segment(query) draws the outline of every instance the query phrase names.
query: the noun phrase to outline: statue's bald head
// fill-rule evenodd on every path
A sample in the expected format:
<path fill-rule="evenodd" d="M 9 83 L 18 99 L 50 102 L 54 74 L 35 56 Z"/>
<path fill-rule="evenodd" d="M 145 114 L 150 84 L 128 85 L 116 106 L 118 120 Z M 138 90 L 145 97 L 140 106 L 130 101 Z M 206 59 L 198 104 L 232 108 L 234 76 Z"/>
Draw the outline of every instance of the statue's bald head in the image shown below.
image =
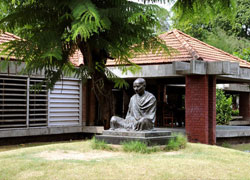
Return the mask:
<path fill-rule="evenodd" d="M 143 78 L 139 78 L 135 80 L 133 84 L 133 87 L 136 93 L 140 95 L 143 95 L 146 87 L 146 82 Z"/>
<path fill-rule="evenodd" d="M 146 88 L 146 83 L 145 79 L 141 78 L 137 78 L 134 82 L 134 83 L 143 84 Z"/>

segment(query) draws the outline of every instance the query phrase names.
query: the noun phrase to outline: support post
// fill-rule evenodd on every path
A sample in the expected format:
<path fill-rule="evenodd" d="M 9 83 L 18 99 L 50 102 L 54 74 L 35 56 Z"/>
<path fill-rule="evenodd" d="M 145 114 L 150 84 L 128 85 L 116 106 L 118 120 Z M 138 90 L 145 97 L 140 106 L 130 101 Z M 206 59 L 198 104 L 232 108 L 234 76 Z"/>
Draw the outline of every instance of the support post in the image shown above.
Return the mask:
<path fill-rule="evenodd" d="M 244 117 L 243 118 L 243 120 L 248 121 L 250 121 L 250 93 L 248 92 L 242 92 L 240 93 L 239 106 L 239 112 L 240 116 Z"/>
<path fill-rule="evenodd" d="M 216 144 L 216 138 L 215 134 L 216 130 L 216 102 L 216 79 L 214 76 L 202 75 L 186 75 L 186 86 L 185 105 L 186 133 L 190 142 L 197 142 L 207 144 Z"/>

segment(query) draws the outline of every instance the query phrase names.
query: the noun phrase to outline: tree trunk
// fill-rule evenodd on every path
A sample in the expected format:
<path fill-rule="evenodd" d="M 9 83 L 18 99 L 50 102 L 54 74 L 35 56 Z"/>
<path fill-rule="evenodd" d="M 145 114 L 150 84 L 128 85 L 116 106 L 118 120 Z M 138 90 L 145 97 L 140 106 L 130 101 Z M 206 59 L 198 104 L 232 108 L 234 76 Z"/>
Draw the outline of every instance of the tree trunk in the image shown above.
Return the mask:
<path fill-rule="evenodd" d="M 105 129 L 109 129 L 110 127 L 110 119 L 113 114 L 114 114 L 113 99 L 112 88 L 113 84 L 110 83 L 106 76 L 104 76 L 105 74 L 100 72 L 96 72 L 93 76 L 92 74 L 92 80 L 94 88 L 94 91 L 98 101 L 99 107 L 99 116 Z"/>
<path fill-rule="evenodd" d="M 99 108 L 99 119 L 104 127 L 104 129 L 109 129 L 110 127 L 110 119 L 113 114 L 114 116 L 113 95 L 112 91 L 113 85 L 113 83 L 106 77 L 105 70 L 105 64 L 107 59 L 106 52 L 102 50 L 98 49 L 94 47 L 91 48 L 89 44 L 80 40 L 78 42 L 78 46 L 80 49 L 84 57 L 84 65 L 88 67 L 89 74 L 93 83 L 93 89 L 95 93 L 98 102 Z"/>

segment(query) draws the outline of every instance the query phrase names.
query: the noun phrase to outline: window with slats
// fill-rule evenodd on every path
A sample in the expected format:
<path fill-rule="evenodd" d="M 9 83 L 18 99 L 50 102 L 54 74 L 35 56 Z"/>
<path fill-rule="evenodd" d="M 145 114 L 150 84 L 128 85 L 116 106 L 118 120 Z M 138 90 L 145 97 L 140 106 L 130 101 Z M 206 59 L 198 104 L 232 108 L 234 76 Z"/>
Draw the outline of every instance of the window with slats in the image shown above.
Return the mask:
<path fill-rule="evenodd" d="M 64 80 L 56 83 L 52 91 L 48 91 L 44 82 L 42 78 L 33 78 L 13 76 L 8 76 L 0 75 L 0 129 L 7 128 L 21 128 L 32 127 L 55 126 L 71 126 L 80 125 L 81 113 L 81 109 L 80 105 L 81 99 L 80 84 L 78 80 Z"/>
<path fill-rule="evenodd" d="M 0 76 L 0 128 L 11 128 L 26 127 L 27 104 L 27 100 L 26 96 L 27 92 L 27 78 L 13 78 L 6 76 Z"/>
<path fill-rule="evenodd" d="M 42 79 L 38 79 L 32 78 L 31 77 L 29 86 L 31 87 L 29 91 L 29 125 L 30 127 L 41 126 L 45 126 L 47 125 L 48 111 L 48 106 L 47 101 L 48 103 L 47 95 L 48 97 L 46 86 L 43 81 Z"/>
<path fill-rule="evenodd" d="M 54 87 L 53 91 L 50 92 L 49 99 L 50 104 L 49 105 L 49 125 L 52 126 L 61 126 L 70 125 L 79 125 L 80 123 L 80 86 L 79 81 L 69 80 L 62 80 L 64 81 L 57 82 L 55 86 Z"/>

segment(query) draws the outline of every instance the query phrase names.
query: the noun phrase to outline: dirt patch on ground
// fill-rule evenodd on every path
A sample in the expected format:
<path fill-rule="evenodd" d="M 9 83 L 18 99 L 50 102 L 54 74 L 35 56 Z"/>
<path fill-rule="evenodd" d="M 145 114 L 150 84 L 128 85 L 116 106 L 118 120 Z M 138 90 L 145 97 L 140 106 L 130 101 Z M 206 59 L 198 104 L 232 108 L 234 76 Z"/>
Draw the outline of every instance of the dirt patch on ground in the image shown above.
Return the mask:
<path fill-rule="evenodd" d="M 169 151 L 171 152 L 166 152 L 163 154 L 168 155 L 178 155 L 182 153 L 179 151 Z"/>
<path fill-rule="evenodd" d="M 94 160 L 100 160 L 106 158 L 114 157 L 122 155 L 120 154 L 122 153 L 103 151 L 98 151 L 81 153 L 76 151 L 68 151 L 59 150 L 55 151 L 44 151 L 38 154 L 37 157 L 43 158 L 47 160 L 83 160 L 87 161 Z"/>

